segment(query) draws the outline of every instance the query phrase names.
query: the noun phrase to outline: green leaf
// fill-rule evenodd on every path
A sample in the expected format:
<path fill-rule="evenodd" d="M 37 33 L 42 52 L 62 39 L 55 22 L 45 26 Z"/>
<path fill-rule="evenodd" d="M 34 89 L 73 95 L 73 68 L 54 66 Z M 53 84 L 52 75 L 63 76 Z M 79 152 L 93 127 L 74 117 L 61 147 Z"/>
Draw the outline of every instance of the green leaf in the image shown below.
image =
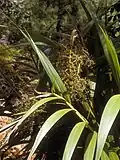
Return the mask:
<path fill-rule="evenodd" d="M 52 83 L 55 88 L 55 90 L 61 94 L 65 95 L 66 100 L 70 102 L 70 97 L 68 93 L 67 92 L 67 90 L 64 84 L 59 75 L 56 71 L 55 69 L 48 58 L 47 57 L 36 45 L 28 33 L 27 31 L 27 35 L 21 30 L 20 30 L 21 32 L 30 43 L 32 47 L 38 56 L 40 61 L 42 64 L 44 68 Z M 66 92 L 67 94 L 65 94 Z"/>
<path fill-rule="evenodd" d="M 86 8 L 86 6 L 88 2 L 85 4 L 86 3 L 82 0 L 80 2 L 85 12 L 89 22 L 90 20 L 91 22 L 92 18 L 91 11 L 90 13 L 87 6 Z"/>
<path fill-rule="evenodd" d="M 91 139 L 90 140 L 89 144 L 87 144 L 88 147 L 87 148 L 84 155 L 84 160 L 93 160 L 94 156 L 95 148 L 96 146 L 97 134 L 94 130 L 94 132 Z"/>
<path fill-rule="evenodd" d="M 111 128 L 120 109 L 120 94 L 116 95 L 115 95 L 112 97 L 110 99 L 107 103 L 103 112 L 100 123 L 98 134 L 97 145 L 96 156 L 95 160 L 99 160 L 101 156 L 102 151 L 105 144 L 106 139 Z"/>
<path fill-rule="evenodd" d="M 109 152 L 109 154 L 110 160 L 119 160 L 119 159 L 118 155 L 114 152 L 110 151 L 112 152 Z"/>
<path fill-rule="evenodd" d="M 38 147 L 45 136 L 49 131 L 55 124 L 55 123 L 61 119 L 64 115 L 73 110 L 71 109 L 63 109 L 61 110 L 60 110 L 51 115 L 45 122 L 38 133 L 33 146 L 27 160 L 31 160 L 31 156 L 33 155 L 37 148 Z"/>
<path fill-rule="evenodd" d="M 66 103 L 66 105 L 70 107 L 76 114 L 79 118 L 87 124 L 89 123 L 85 117 L 72 106 L 72 104 L 67 101 L 62 97 L 56 94 L 53 94 L 64 102 Z"/>
<path fill-rule="evenodd" d="M 76 124 L 72 130 L 68 138 L 67 143 L 65 147 L 65 148 L 62 160 L 71 160 L 73 153 L 80 137 L 86 124 L 85 122 L 80 122 Z"/>
<path fill-rule="evenodd" d="M 89 21 L 86 25 L 83 30 L 83 35 L 86 36 L 87 36 L 87 35 L 90 31 L 92 27 L 94 24 L 94 20 L 90 20 L 92 21 Z"/>
<path fill-rule="evenodd" d="M 25 42 L 27 43 L 21 43 L 13 45 L 15 47 L 19 47 L 29 45 L 31 45 L 30 42 Z M 35 42 L 34 43 L 38 46 L 46 46 L 50 47 L 51 46 L 43 42 L 37 42 L 39 41 Z"/>
<path fill-rule="evenodd" d="M 99 26 L 98 29 L 98 31 L 101 42 L 104 52 L 105 55 L 108 62 L 110 66 L 114 77 L 118 86 L 120 92 L 120 66 L 118 58 L 117 53 L 113 44 L 106 32 Z"/>
<path fill-rule="evenodd" d="M 101 160 L 110 160 L 108 156 L 104 150 L 102 151 Z"/>
<path fill-rule="evenodd" d="M 13 133 L 23 122 L 24 120 L 25 122 L 25 118 L 26 119 L 35 111 L 41 106 L 48 102 L 59 99 L 58 97 L 49 97 L 42 99 L 37 102 L 24 114 L 17 124 L 14 128 L 11 133 Z"/>

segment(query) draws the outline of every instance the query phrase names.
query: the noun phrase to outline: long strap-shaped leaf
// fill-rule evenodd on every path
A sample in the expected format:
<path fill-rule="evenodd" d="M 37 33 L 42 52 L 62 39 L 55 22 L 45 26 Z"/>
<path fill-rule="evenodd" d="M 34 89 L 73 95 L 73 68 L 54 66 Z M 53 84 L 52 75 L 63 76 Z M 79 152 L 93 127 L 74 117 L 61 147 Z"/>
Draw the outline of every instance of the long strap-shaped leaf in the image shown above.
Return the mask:
<path fill-rule="evenodd" d="M 86 6 L 88 2 L 85 4 L 86 3 L 82 0 L 80 0 L 80 2 L 84 10 L 89 21 L 93 20 L 92 19 L 91 11 L 90 13 L 88 7 L 86 7 Z"/>
<path fill-rule="evenodd" d="M 24 120 L 25 122 L 25 118 L 26 119 L 35 111 L 41 106 L 48 102 L 59 99 L 58 97 L 49 97 L 42 99 L 38 101 L 27 111 L 19 121 L 12 131 L 11 133 L 12 133 L 21 125 Z"/>
<path fill-rule="evenodd" d="M 104 150 L 102 151 L 101 160 L 110 160 L 110 159 Z"/>
<path fill-rule="evenodd" d="M 75 111 L 76 114 L 84 123 L 85 121 L 87 125 L 88 123 L 88 122 L 86 118 L 79 112 L 72 106 L 72 104 L 67 101 L 62 97 L 56 94 L 54 94 L 55 96 L 62 100 L 74 111 Z"/>
<path fill-rule="evenodd" d="M 61 119 L 64 115 L 73 110 L 71 109 L 63 109 L 61 110 L 60 110 L 51 115 L 45 122 L 38 133 L 33 146 L 27 160 L 30 160 L 32 155 L 33 155 L 37 148 L 38 147 L 45 136 L 49 131 L 55 124 L 55 123 Z"/>
<path fill-rule="evenodd" d="M 120 109 L 120 93 L 119 95 L 115 95 L 112 97 L 110 99 L 106 105 L 101 118 L 99 129 L 98 133 L 97 146 L 96 155 L 95 160 L 99 160 L 101 156 L 103 148 L 105 144 L 106 139 L 110 130 L 117 115 Z"/>
<path fill-rule="evenodd" d="M 94 130 L 94 132 L 91 139 L 90 140 L 90 141 L 84 155 L 84 160 L 93 160 L 94 156 L 95 148 L 96 146 L 97 134 Z"/>
<path fill-rule="evenodd" d="M 80 122 L 76 124 L 72 130 L 67 141 L 67 144 L 66 144 L 62 160 L 71 160 L 73 153 L 80 137 L 83 131 L 86 124 L 85 122 Z"/>
<path fill-rule="evenodd" d="M 65 95 L 66 100 L 70 102 L 70 98 L 67 92 L 67 90 L 64 84 L 59 75 L 56 71 L 55 69 L 48 58 L 47 57 L 36 45 L 30 36 L 28 32 L 27 33 L 26 35 L 20 28 L 20 30 L 21 32 L 31 45 L 34 50 L 38 56 L 40 61 L 41 61 L 42 64 L 44 68 L 52 83 L 56 90 L 62 94 L 66 94 Z"/>
<path fill-rule="evenodd" d="M 104 52 L 105 55 L 108 62 L 110 66 L 114 77 L 116 81 L 117 85 L 119 89 L 120 92 L 120 66 L 118 58 L 117 53 L 114 46 L 112 42 L 105 31 L 99 26 L 98 29 L 98 31 L 101 42 Z"/>
<path fill-rule="evenodd" d="M 118 155 L 114 152 L 110 151 L 112 152 L 109 152 L 109 154 L 110 160 L 119 160 L 119 159 Z"/>

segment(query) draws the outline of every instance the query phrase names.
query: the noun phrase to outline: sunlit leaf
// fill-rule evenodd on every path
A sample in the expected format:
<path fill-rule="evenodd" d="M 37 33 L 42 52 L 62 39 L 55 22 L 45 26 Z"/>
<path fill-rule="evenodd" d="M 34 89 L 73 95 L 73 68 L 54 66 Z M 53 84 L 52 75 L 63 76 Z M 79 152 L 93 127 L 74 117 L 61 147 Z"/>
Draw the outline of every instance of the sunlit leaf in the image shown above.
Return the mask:
<path fill-rule="evenodd" d="M 110 160 L 119 160 L 119 159 L 118 155 L 114 152 L 110 151 L 112 152 L 109 152 L 109 154 Z"/>
<path fill-rule="evenodd" d="M 24 43 L 21 43 L 13 45 L 13 46 L 18 47 L 16 46 L 20 47 L 21 46 L 32 45 L 28 42 Z M 38 46 L 46 46 L 51 47 L 49 45 L 43 42 L 33 42 Z"/>
<path fill-rule="evenodd" d="M 114 77 L 118 86 L 120 92 L 120 66 L 118 58 L 117 53 L 113 44 L 106 32 L 100 27 L 98 27 L 99 34 L 101 42 L 104 52 L 105 55 L 108 62 L 110 66 Z"/>
<path fill-rule="evenodd" d="M 38 147 L 45 136 L 49 131 L 55 124 L 55 123 L 61 119 L 64 115 L 73 110 L 71 109 L 63 109 L 61 110 L 60 110 L 51 115 L 45 122 L 38 133 L 33 146 L 27 160 L 31 160 L 32 155 L 33 155 L 37 148 Z"/>
<path fill-rule="evenodd" d="M 84 155 L 84 160 L 93 160 L 94 156 L 95 148 L 96 146 L 97 134 L 98 133 L 94 132 L 89 142 L 89 144 L 87 144 L 87 148 Z"/>
<path fill-rule="evenodd" d="M 47 103 L 48 102 L 59 99 L 58 97 L 49 97 L 42 99 L 38 101 L 27 111 L 19 121 L 12 131 L 13 133 L 23 122 L 24 121 L 35 111 L 41 106 Z"/>
<path fill-rule="evenodd" d="M 42 64 L 44 68 L 52 83 L 52 84 L 55 88 L 55 90 L 62 94 L 64 94 L 67 101 L 68 100 L 70 103 L 70 97 L 67 92 L 67 90 L 64 84 L 59 75 L 56 71 L 55 69 L 48 58 L 47 57 L 36 45 L 29 34 L 28 33 L 26 34 L 21 30 L 20 30 L 25 37 L 31 45 L 34 50 L 38 56 L 40 61 Z"/>
<path fill-rule="evenodd" d="M 72 104 L 67 101 L 62 97 L 56 94 L 54 94 L 55 96 L 64 101 L 67 105 L 68 106 L 73 110 L 74 110 L 74 111 L 79 118 L 87 124 L 88 124 L 88 122 L 86 118 L 79 112 L 74 108 Z"/>
<path fill-rule="evenodd" d="M 83 131 L 86 124 L 85 122 L 80 122 L 76 124 L 72 130 L 67 141 L 67 144 L 66 144 L 62 160 L 71 160 L 73 153 L 80 137 Z"/>
<path fill-rule="evenodd" d="M 99 160 L 101 156 L 103 148 L 105 144 L 106 139 L 111 128 L 120 109 L 120 95 L 114 95 L 114 96 L 110 98 L 110 99 L 107 103 L 103 112 L 100 123 L 98 134 L 97 145 L 96 156 L 95 160 Z"/>
<path fill-rule="evenodd" d="M 101 156 L 101 160 L 110 160 L 108 156 L 104 150 L 103 149 Z"/>

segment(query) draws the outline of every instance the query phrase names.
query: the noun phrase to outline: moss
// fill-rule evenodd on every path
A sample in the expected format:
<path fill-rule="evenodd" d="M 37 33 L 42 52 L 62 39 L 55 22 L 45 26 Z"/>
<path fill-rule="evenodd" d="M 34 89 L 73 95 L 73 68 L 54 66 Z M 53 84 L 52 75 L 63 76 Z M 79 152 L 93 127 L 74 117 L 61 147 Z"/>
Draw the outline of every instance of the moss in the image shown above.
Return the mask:
<path fill-rule="evenodd" d="M 13 60 L 13 57 L 19 54 L 23 53 L 23 50 L 14 48 L 8 45 L 4 44 L 0 44 L 0 60 L 5 60 L 9 61 Z"/>

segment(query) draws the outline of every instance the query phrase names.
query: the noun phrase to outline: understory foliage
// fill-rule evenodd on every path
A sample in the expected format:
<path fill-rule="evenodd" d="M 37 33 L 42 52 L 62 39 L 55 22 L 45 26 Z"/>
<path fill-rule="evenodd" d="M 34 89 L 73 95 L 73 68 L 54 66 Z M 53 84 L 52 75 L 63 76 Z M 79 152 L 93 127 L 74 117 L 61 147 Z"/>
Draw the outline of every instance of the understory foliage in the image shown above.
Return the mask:
<path fill-rule="evenodd" d="M 120 156 L 120 125 L 119 123 L 120 119 L 119 115 L 120 107 L 120 72 L 119 55 L 120 51 L 119 40 L 119 1 L 115 0 L 88 1 L 84 0 L 65 0 L 61 1 L 57 0 L 49 0 L 45 1 L 41 0 L 29 1 L 4 1 L 0 1 L 1 6 L 0 43 L 0 116 L 7 116 L 11 118 L 10 122 L 6 125 L 0 128 L 0 133 L 6 133 L 0 144 L 0 159 L 25 159 L 29 160 L 34 159 L 45 160 L 49 159 L 58 160 L 69 160 L 73 159 L 90 160 L 119 160 Z M 21 146 L 15 155 L 12 151 L 17 144 Z"/>

